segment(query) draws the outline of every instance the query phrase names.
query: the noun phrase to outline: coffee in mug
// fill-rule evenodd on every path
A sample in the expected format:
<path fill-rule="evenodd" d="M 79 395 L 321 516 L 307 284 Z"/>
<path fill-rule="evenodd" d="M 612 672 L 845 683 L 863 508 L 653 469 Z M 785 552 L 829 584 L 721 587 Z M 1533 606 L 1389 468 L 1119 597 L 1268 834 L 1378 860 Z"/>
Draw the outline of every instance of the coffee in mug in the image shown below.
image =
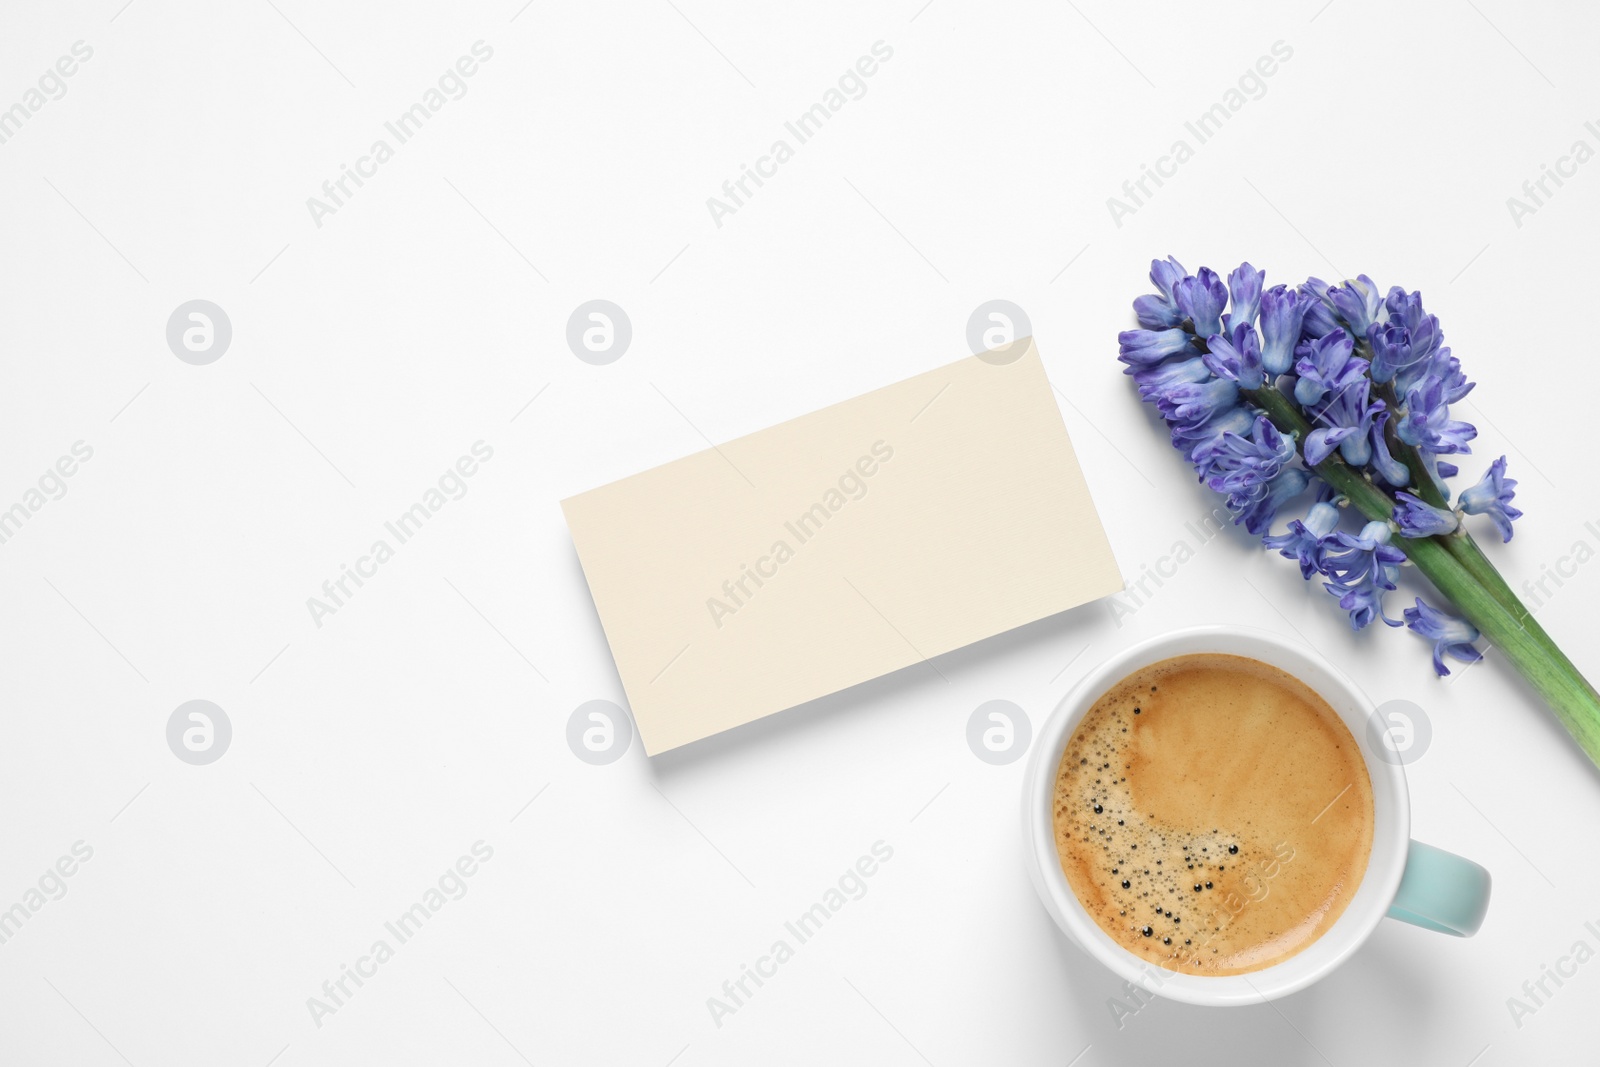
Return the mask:
<path fill-rule="evenodd" d="M 1055 781 L 1053 821 L 1060 863 L 1072 892 L 1101 929 L 1124 949 L 1162 968 L 1198 975 L 1236 975 L 1265 969 L 1302 951 L 1335 923 L 1363 881 L 1375 834 L 1373 789 L 1359 745 L 1337 713 L 1310 687 L 1276 667 L 1242 656 L 1205 653 L 1170 658 L 1135 671 L 1100 696 L 1078 724 L 1064 750 Z"/>

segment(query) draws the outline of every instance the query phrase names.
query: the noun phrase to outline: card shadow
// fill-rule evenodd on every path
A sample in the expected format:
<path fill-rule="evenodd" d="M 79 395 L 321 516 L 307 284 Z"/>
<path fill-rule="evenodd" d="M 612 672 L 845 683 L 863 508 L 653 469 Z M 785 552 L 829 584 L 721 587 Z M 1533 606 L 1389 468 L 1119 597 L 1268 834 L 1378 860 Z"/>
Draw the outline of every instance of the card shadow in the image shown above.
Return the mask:
<path fill-rule="evenodd" d="M 871 706 L 911 693 L 933 693 L 949 688 L 949 678 L 977 665 L 992 666 L 1033 656 L 1042 648 L 1057 647 L 1061 653 L 1051 659 L 1061 668 L 1054 678 L 1029 679 L 1027 688 L 1064 688 L 1072 679 L 1065 670 L 1082 654 L 1109 621 L 1105 601 L 1097 600 L 1045 617 L 979 641 L 648 758 L 647 763 L 657 777 L 685 773 L 753 747 L 781 745 L 801 731 L 826 730 L 842 716 L 869 714 Z M 575 548 L 569 548 L 568 564 L 585 594 L 586 607 L 570 624 L 583 629 L 589 640 L 608 650 L 604 631 L 586 584 Z M 610 688 L 619 704 L 632 715 L 615 663 L 607 650 L 605 676 L 596 678 L 596 688 Z"/>

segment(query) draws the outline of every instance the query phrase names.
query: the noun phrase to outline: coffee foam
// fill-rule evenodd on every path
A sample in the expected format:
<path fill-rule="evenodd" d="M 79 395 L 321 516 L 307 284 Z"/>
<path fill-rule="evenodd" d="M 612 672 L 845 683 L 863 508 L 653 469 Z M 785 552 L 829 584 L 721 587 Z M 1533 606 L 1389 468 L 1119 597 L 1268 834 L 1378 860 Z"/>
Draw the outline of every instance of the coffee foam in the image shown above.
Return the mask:
<path fill-rule="evenodd" d="M 1125 678 L 1096 701 L 1075 730 L 1063 754 L 1055 783 L 1054 826 L 1062 867 L 1076 896 L 1106 934 L 1139 957 L 1168 969 L 1216 976 L 1256 971 L 1292 956 L 1318 938 L 1342 913 L 1363 877 L 1373 841 L 1373 803 L 1370 779 L 1355 740 L 1331 707 L 1306 685 L 1267 664 L 1237 656 L 1206 654 L 1168 659 Z"/>

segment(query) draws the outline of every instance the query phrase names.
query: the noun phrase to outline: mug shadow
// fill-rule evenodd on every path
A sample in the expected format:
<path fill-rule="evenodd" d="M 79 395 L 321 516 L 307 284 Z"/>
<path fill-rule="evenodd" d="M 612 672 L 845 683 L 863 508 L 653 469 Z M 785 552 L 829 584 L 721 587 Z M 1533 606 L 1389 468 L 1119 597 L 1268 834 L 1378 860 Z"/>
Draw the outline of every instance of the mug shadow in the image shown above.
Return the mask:
<path fill-rule="evenodd" d="M 1035 927 L 1039 937 L 1048 938 L 1072 994 L 1063 1007 L 1070 1015 L 1070 1031 L 1092 1042 L 1094 1063 L 1136 1066 L 1170 1062 L 1188 1065 L 1258 1063 L 1324 1067 L 1331 1063 L 1425 1063 L 1439 1054 L 1439 1030 L 1428 1022 L 1443 1010 L 1414 953 L 1407 953 L 1401 940 L 1374 935 L 1344 966 L 1313 986 L 1278 1000 L 1237 1008 L 1202 1007 L 1164 999 L 1133 988 L 1072 943 L 1042 909 L 1035 909 Z M 1355 1040 L 1363 1033 L 1385 1033 L 1387 1046 L 1380 1051 Z"/>
<path fill-rule="evenodd" d="M 1074 994 L 1068 1004 L 1073 1016 L 1073 1032 L 1092 1037 L 1096 1064 L 1148 1065 L 1154 1063 L 1217 1064 L 1266 1063 L 1277 1065 L 1323 1065 L 1331 1061 L 1286 1024 L 1271 1004 L 1237 1008 L 1205 1008 L 1162 999 L 1128 985 L 1070 942 L 1041 911 L 1040 925 L 1051 938 Z M 1286 1000 L 1316 1003 L 1318 990 L 1314 987 Z"/>

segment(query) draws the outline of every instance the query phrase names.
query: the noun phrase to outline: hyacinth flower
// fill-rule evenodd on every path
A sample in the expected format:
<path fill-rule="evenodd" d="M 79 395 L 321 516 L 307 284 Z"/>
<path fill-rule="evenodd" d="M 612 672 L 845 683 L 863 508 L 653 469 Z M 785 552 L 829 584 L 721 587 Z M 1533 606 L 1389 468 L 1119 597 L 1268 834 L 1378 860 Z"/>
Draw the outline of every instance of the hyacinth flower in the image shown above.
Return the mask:
<path fill-rule="evenodd" d="M 1403 612 L 1407 625 L 1420 635 L 1434 642 L 1433 661 L 1436 671 L 1442 674 L 1448 673 L 1442 658 L 1445 653 L 1465 662 L 1474 662 L 1482 657 L 1472 642 L 1478 639 L 1478 633 L 1470 624 L 1431 607 L 1418 597 L 1413 608 L 1406 608 Z"/>
<path fill-rule="evenodd" d="M 1481 658 L 1479 639 L 1494 643 L 1545 700 L 1590 759 L 1600 767 L 1600 696 L 1524 606 L 1475 541 L 1470 526 L 1485 521 L 1507 542 L 1522 512 L 1512 504 L 1517 481 L 1507 477 L 1505 456 L 1493 461 L 1476 484 L 1453 497 L 1449 482 L 1460 470 L 1454 458 L 1470 454 L 1476 427 L 1452 417 L 1450 407 L 1473 389 L 1418 292 L 1381 288 L 1366 275 L 1334 285 L 1313 277 L 1299 286 L 1267 285 L 1264 273 L 1246 262 L 1224 278 L 1207 267 L 1192 275 L 1172 256 L 1151 264 L 1154 292 L 1133 302 L 1140 328 L 1119 334 L 1119 357 L 1143 401 L 1154 406 L 1201 483 L 1224 496 L 1229 513 L 1267 548 L 1297 563 L 1303 579 L 1321 582 L 1358 631 L 1379 620 L 1429 641 L 1436 673 L 1450 674 L 1446 659 L 1468 664 Z M 1433 583 L 1444 607 L 1419 599 L 1394 619 L 1384 605 L 1406 561 Z"/>

